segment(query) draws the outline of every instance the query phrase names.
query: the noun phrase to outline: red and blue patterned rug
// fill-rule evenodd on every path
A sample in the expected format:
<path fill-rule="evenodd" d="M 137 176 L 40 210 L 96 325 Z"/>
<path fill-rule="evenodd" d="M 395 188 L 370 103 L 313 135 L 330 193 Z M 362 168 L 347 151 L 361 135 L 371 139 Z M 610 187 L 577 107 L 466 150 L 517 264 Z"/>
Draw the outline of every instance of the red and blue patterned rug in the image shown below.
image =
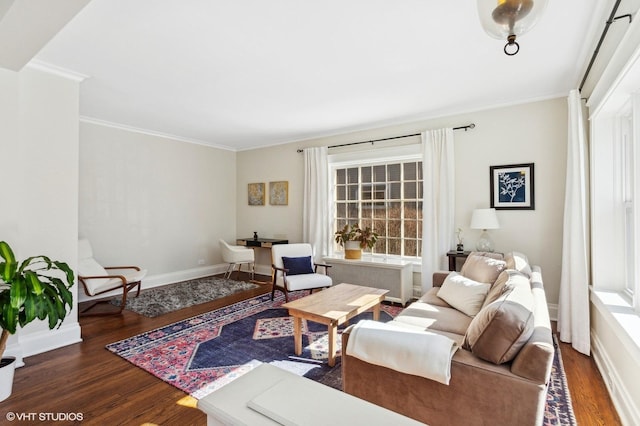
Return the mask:
<path fill-rule="evenodd" d="M 107 345 L 107 349 L 161 379 L 199 399 L 250 370 L 261 363 L 269 363 L 335 388 L 341 389 L 341 365 L 339 356 L 334 369 L 327 366 L 327 331 L 325 326 L 307 321 L 303 328 L 303 353 L 299 356 L 294 355 L 293 338 L 293 323 L 286 310 L 281 307 L 284 301 L 281 294 L 272 302 L 269 295 L 263 295 Z M 545 425 L 576 425 L 559 349 L 556 348 L 545 413 Z M 385 322 L 390 320 L 402 309 L 397 306 L 383 305 L 380 319 Z M 353 319 L 351 323 L 371 318 L 371 312 L 366 312 Z"/>

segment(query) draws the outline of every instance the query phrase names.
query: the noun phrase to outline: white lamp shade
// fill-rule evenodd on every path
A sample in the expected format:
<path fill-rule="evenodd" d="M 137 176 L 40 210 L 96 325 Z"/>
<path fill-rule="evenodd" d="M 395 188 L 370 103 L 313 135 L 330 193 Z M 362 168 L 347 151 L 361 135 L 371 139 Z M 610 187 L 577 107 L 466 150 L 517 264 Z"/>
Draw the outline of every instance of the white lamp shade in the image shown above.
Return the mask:
<path fill-rule="evenodd" d="M 477 0 L 479 19 L 485 31 L 491 36 L 495 38 L 505 40 L 510 35 L 519 35 L 523 34 L 532 28 L 542 14 L 549 0 Z"/>
<path fill-rule="evenodd" d="M 472 214 L 470 229 L 498 229 L 500 228 L 495 209 L 493 207 L 488 209 L 475 209 Z"/>

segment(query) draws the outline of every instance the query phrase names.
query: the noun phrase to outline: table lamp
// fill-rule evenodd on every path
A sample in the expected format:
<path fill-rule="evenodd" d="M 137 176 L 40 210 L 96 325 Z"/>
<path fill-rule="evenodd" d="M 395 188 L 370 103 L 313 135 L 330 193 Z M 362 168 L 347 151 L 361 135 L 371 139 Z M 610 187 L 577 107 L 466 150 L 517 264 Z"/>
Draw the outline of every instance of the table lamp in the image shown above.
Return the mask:
<path fill-rule="evenodd" d="M 499 229 L 499 225 L 495 209 L 493 207 L 488 209 L 474 209 L 471 220 L 470 229 L 481 229 L 482 232 L 476 246 L 476 251 L 493 252 L 494 248 L 493 242 L 487 231 L 489 229 Z"/>

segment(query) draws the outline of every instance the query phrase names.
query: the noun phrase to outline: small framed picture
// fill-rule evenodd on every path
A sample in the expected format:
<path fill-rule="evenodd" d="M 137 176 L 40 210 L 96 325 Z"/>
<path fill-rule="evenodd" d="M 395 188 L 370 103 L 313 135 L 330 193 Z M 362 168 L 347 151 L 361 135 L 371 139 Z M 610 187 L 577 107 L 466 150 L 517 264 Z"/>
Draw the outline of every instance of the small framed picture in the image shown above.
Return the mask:
<path fill-rule="evenodd" d="M 265 183 L 248 183 L 248 205 L 253 206 L 260 206 L 265 205 Z"/>
<path fill-rule="evenodd" d="M 288 181 L 278 181 L 276 182 L 269 182 L 269 195 L 270 205 L 281 206 L 288 205 Z"/>
<path fill-rule="evenodd" d="M 528 163 L 526 164 L 520 164 L 496 166 L 490 166 L 490 207 L 497 209 L 508 210 L 535 210 L 534 177 L 534 163 Z"/>

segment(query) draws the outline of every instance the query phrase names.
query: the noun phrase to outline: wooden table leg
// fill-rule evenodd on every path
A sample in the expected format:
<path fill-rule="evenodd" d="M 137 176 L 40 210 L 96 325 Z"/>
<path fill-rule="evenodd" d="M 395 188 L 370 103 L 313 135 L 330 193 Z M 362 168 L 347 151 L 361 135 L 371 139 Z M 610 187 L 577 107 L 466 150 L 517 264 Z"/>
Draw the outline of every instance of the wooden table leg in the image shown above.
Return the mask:
<path fill-rule="evenodd" d="M 294 319 L 294 339 L 295 355 L 302 355 L 302 318 L 295 316 Z"/>
<path fill-rule="evenodd" d="M 373 320 L 378 321 L 380 316 L 380 302 L 373 307 Z"/>
<path fill-rule="evenodd" d="M 337 332 L 337 324 L 333 323 L 328 325 L 328 346 L 329 344 L 328 353 L 328 365 L 334 368 L 336 360 Z"/>

